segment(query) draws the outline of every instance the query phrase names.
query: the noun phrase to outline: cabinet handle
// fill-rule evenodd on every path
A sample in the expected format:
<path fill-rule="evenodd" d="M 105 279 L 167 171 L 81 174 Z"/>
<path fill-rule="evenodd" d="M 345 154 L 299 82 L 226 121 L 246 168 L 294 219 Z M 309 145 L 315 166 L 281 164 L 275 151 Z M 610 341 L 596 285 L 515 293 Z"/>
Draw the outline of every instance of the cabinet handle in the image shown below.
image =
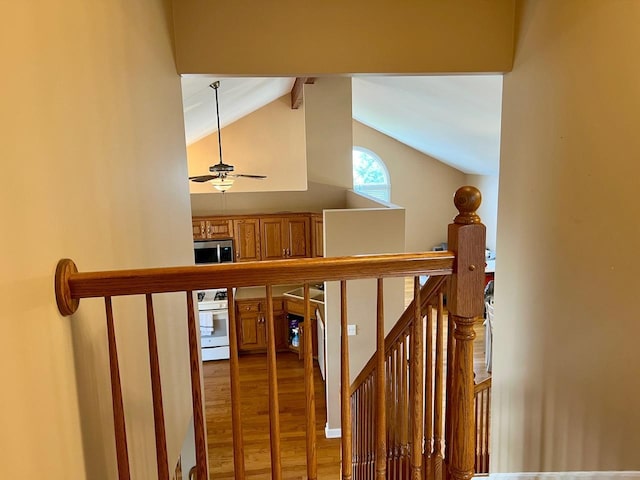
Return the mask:
<path fill-rule="evenodd" d="M 285 257 L 286 257 L 286 250 L 284 247 L 282 251 L 282 256 Z"/>
<path fill-rule="evenodd" d="M 289 248 L 285 249 L 287 250 L 287 256 L 290 256 L 290 249 Z"/>

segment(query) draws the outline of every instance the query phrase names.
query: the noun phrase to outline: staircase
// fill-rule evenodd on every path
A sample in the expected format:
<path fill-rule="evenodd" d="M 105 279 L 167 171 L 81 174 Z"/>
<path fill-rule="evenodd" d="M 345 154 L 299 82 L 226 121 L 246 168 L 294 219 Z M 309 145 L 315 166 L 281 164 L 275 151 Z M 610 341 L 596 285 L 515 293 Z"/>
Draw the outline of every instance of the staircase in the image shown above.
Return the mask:
<path fill-rule="evenodd" d="M 207 454 L 194 291 L 227 287 L 229 304 L 233 304 L 233 288 L 264 285 L 267 293 L 267 311 L 266 315 L 271 471 L 271 479 L 281 480 L 280 427 L 272 287 L 281 284 L 304 283 L 304 316 L 308 322 L 312 314 L 309 284 L 326 281 L 338 281 L 341 287 L 341 317 L 332 321 L 341 328 L 341 383 L 342 479 L 441 479 L 464 480 L 472 478 L 476 461 L 476 442 L 473 367 L 474 320 L 483 312 L 485 229 L 476 213 L 480 203 L 480 192 L 472 187 L 461 187 L 453 199 L 459 213 L 448 229 L 448 251 L 420 253 L 289 260 L 103 272 L 79 273 L 73 261 L 66 259 L 59 261 L 55 279 L 56 300 L 62 315 L 71 315 L 78 309 L 80 298 L 103 297 L 110 359 L 113 411 L 119 480 L 131 479 L 112 303 L 114 296 L 145 295 L 158 479 L 170 479 L 162 397 L 162 377 L 158 357 L 158 345 L 154 317 L 154 296 L 171 292 L 183 292 L 185 300 L 185 321 L 188 331 L 192 398 L 197 462 L 195 479 L 208 479 Z M 351 386 L 350 381 L 347 327 L 347 285 L 350 280 L 376 279 L 376 352 Z M 229 310 L 231 408 L 235 479 L 246 478 L 240 399 L 239 373 L 235 313 Z M 414 299 L 385 340 L 384 331 L 384 278 L 414 276 Z M 317 479 L 317 458 L 315 434 L 315 398 L 311 349 L 305 349 L 306 443 L 307 479 Z M 445 338 L 443 302 L 446 294 L 448 333 Z M 311 344 L 311 329 L 304 329 L 304 344 Z M 430 277 L 422 288 L 418 282 L 421 276 Z"/>

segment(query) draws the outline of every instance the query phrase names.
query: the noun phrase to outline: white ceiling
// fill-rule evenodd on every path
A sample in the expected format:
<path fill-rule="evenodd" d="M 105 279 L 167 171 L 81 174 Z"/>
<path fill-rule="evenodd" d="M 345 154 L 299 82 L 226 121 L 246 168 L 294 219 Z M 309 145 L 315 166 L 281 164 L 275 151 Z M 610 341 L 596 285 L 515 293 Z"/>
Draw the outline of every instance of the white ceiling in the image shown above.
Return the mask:
<path fill-rule="evenodd" d="M 197 75 L 191 76 L 187 75 L 182 77 L 182 89 L 186 142 L 188 146 L 217 130 L 215 103 L 215 91 L 208 86 L 216 80 L 220 80 L 220 86 L 218 90 L 220 119 L 222 128 L 247 115 L 291 91 L 295 78 L 217 78 Z"/>
<path fill-rule="evenodd" d="M 502 77 L 498 75 L 393 77 L 370 76 L 353 78 L 353 118 L 413 148 L 467 173 L 482 174 L 497 174 L 499 165 Z M 291 90 L 295 78 L 220 78 L 219 100 L 221 123 L 223 127 L 275 100 Z M 186 138 L 189 145 L 216 130 L 214 90 L 208 87 L 215 78 L 199 76 L 187 76 L 182 78 Z"/>

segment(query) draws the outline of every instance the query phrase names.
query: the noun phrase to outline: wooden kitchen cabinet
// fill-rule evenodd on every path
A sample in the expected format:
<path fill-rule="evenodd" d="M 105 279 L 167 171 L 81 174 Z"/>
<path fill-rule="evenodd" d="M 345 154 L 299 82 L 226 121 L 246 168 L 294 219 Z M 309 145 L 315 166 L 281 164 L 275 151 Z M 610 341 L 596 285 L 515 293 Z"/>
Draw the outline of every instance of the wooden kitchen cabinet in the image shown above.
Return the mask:
<path fill-rule="evenodd" d="M 248 300 L 239 300 L 235 302 L 238 345 L 238 349 L 243 352 L 263 352 L 267 350 L 267 308 L 266 299 L 252 299 Z M 283 300 L 280 298 L 273 298 L 274 323 L 275 343 L 277 350 L 281 350 L 286 349 L 286 320 L 283 307 Z"/>
<path fill-rule="evenodd" d="M 223 239 L 228 239 L 233 237 L 233 231 L 232 220 L 224 218 L 206 217 L 195 217 L 192 219 L 193 235 L 194 240 Z"/>
<path fill-rule="evenodd" d="M 261 250 L 260 225 L 259 219 L 255 218 L 246 218 L 244 219 L 234 219 L 233 224 L 235 256 L 235 261 L 240 262 L 262 260 Z"/>
<path fill-rule="evenodd" d="M 293 216 L 273 217 L 260 218 L 261 255 L 263 260 L 269 260 L 287 258 L 305 258 L 311 256 L 311 242 L 310 219 L 308 215 L 291 215 Z"/>
<path fill-rule="evenodd" d="M 221 239 L 233 238 L 234 243 L 234 253 L 236 262 L 323 256 L 323 235 L 322 215 L 309 213 L 290 213 L 288 214 L 236 215 L 208 217 L 193 217 L 192 222 L 194 240 Z"/>
<path fill-rule="evenodd" d="M 324 257 L 323 242 L 323 218 L 322 214 L 313 214 L 311 217 L 311 257 Z"/>
<path fill-rule="evenodd" d="M 317 359 L 318 339 L 317 331 L 316 304 L 312 302 L 311 305 L 311 312 L 310 325 L 312 336 L 312 356 Z M 304 301 L 290 298 L 287 298 L 284 303 L 285 315 L 292 314 L 304 317 Z M 305 325 L 306 321 L 299 324 L 300 329 L 299 336 L 300 340 L 298 348 L 288 345 L 288 336 L 287 339 L 287 345 L 290 350 L 298 353 L 300 359 L 302 359 L 304 355 L 305 344 L 304 339 L 304 329 L 308 327 Z"/>

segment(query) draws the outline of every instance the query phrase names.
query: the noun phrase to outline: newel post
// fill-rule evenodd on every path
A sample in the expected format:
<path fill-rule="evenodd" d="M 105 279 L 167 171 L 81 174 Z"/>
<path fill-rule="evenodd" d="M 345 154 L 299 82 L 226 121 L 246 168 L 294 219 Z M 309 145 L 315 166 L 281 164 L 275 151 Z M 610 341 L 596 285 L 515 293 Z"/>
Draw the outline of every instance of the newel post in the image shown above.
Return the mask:
<path fill-rule="evenodd" d="M 455 325 L 454 335 L 455 341 L 453 364 L 448 367 L 453 368 L 450 398 L 451 404 L 446 407 L 451 409 L 450 423 L 447 427 L 450 443 L 447 447 L 449 478 L 453 480 L 469 480 L 474 474 L 475 436 L 473 350 L 473 341 L 475 337 L 474 324 L 475 318 L 483 314 L 483 297 L 486 229 L 476 212 L 481 202 L 481 193 L 476 187 L 466 186 L 458 189 L 454 197 L 454 203 L 459 212 L 454 221 L 448 228 L 448 249 L 456 254 L 456 258 L 447 301 L 448 311 Z"/>

